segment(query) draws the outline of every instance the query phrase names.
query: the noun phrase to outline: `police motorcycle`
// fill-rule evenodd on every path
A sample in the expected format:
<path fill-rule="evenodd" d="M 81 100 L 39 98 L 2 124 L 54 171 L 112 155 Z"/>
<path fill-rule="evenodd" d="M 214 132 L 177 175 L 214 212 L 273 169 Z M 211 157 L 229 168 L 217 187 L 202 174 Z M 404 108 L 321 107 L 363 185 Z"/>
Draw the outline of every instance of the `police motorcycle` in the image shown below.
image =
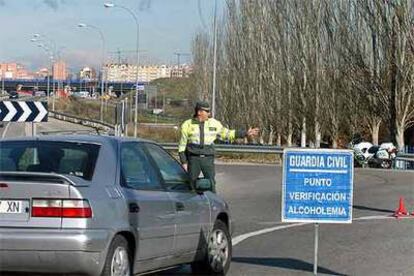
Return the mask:
<path fill-rule="evenodd" d="M 372 152 L 374 154 L 374 158 L 370 160 L 372 160 L 372 165 L 375 165 L 375 167 L 384 168 L 384 169 L 388 169 L 392 168 L 392 166 L 397 156 L 397 152 L 398 152 L 397 148 L 393 143 L 389 142 L 385 143 L 383 143 L 378 146 L 374 146 L 368 149 L 368 152 Z"/>
<path fill-rule="evenodd" d="M 396 158 L 397 154 L 397 148 L 391 143 L 382 143 L 380 146 L 376 146 L 369 142 L 362 141 L 358 138 L 352 140 L 350 144 L 350 148 L 353 149 L 355 162 L 353 163 L 357 166 L 364 167 L 371 167 L 388 169 L 392 168 L 392 165 Z"/>
<path fill-rule="evenodd" d="M 350 150 L 351 148 L 354 152 L 354 165 L 357 167 L 369 167 L 369 160 L 373 158 L 374 154 L 367 151 L 372 147 L 373 147 L 373 144 L 369 142 L 361 142 L 355 143 L 351 142 L 350 145 Z"/>

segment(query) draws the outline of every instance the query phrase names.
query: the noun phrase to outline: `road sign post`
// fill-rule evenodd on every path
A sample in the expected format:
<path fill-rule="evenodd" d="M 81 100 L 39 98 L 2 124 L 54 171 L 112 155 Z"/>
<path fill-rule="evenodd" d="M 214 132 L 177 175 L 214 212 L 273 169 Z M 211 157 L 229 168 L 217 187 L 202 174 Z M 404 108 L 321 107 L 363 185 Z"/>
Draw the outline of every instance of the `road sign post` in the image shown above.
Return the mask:
<path fill-rule="evenodd" d="M 353 152 L 349 150 L 315 149 L 284 149 L 283 168 L 282 195 L 282 222 L 311 222 L 315 223 L 314 264 L 314 274 L 317 275 L 317 261 L 318 247 L 319 223 L 352 223 L 353 181 Z"/>

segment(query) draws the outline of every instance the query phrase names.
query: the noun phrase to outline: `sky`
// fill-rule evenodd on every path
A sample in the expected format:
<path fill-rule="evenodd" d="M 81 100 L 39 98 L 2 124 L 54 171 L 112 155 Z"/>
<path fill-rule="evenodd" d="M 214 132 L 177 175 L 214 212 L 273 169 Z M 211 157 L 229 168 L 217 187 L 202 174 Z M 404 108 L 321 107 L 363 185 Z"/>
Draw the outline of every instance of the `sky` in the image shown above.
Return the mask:
<path fill-rule="evenodd" d="M 40 43 L 52 49 L 54 41 L 62 59 L 66 61 L 70 68 L 77 69 L 84 66 L 96 66 L 101 63 L 103 42 L 98 30 L 91 28 L 80 28 L 76 26 L 81 22 L 98 28 L 104 37 L 107 61 L 118 61 L 117 51 L 121 49 L 121 58 L 135 63 L 134 53 L 136 46 L 137 29 L 136 24 L 131 14 L 120 8 L 105 8 L 103 4 L 112 1 L 96 0 L 0 0 L 0 62 L 15 62 L 23 64 L 27 69 L 33 70 L 47 65 L 49 58 L 45 50 L 36 45 Z M 205 29 L 210 33 L 213 19 L 214 0 L 112 0 L 113 4 L 130 8 L 138 18 L 140 29 L 139 39 L 141 63 L 176 64 L 178 59 L 174 52 L 191 53 L 191 42 L 196 31 Z M 44 41 L 36 42 L 30 41 L 34 34 L 40 34 Z M 191 62 L 191 56 L 181 56 L 181 62 Z M 223 10 L 224 0 L 218 0 L 219 10 Z"/>

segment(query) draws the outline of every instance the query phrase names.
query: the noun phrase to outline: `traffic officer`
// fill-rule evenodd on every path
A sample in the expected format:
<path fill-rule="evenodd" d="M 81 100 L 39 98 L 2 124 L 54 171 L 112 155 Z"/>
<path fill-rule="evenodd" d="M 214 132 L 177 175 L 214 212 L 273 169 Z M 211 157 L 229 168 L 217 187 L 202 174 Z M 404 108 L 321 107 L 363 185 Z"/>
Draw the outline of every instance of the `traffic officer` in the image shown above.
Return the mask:
<path fill-rule="evenodd" d="M 214 147 L 214 141 L 218 139 L 231 142 L 238 138 L 258 136 L 259 128 L 251 128 L 247 131 L 239 130 L 238 131 L 225 128 L 220 121 L 210 117 L 210 106 L 207 102 L 201 101 L 196 103 L 194 117 L 187 120 L 181 125 L 181 136 L 178 149 L 180 160 L 185 170 L 188 171 L 193 183 L 198 177 L 202 170 L 204 177 L 213 181 L 213 190 L 215 193 L 215 179 L 214 156 L 215 152 Z"/>

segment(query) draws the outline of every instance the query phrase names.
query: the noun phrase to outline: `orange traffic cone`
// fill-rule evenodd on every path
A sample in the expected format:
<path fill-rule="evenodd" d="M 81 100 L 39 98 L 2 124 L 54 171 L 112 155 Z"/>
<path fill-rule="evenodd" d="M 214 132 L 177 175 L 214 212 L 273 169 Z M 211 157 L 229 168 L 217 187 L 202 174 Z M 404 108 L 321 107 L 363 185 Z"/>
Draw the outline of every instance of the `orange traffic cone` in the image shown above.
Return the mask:
<path fill-rule="evenodd" d="M 403 197 L 400 197 L 399 201 L 399 205 L 397 211 L 396 209 L 394 215 L 396 218 L 400 218 L 399 217 L 408 215 L 407 209 L 406 208 L 404 204 L 404 200 Z"/>

